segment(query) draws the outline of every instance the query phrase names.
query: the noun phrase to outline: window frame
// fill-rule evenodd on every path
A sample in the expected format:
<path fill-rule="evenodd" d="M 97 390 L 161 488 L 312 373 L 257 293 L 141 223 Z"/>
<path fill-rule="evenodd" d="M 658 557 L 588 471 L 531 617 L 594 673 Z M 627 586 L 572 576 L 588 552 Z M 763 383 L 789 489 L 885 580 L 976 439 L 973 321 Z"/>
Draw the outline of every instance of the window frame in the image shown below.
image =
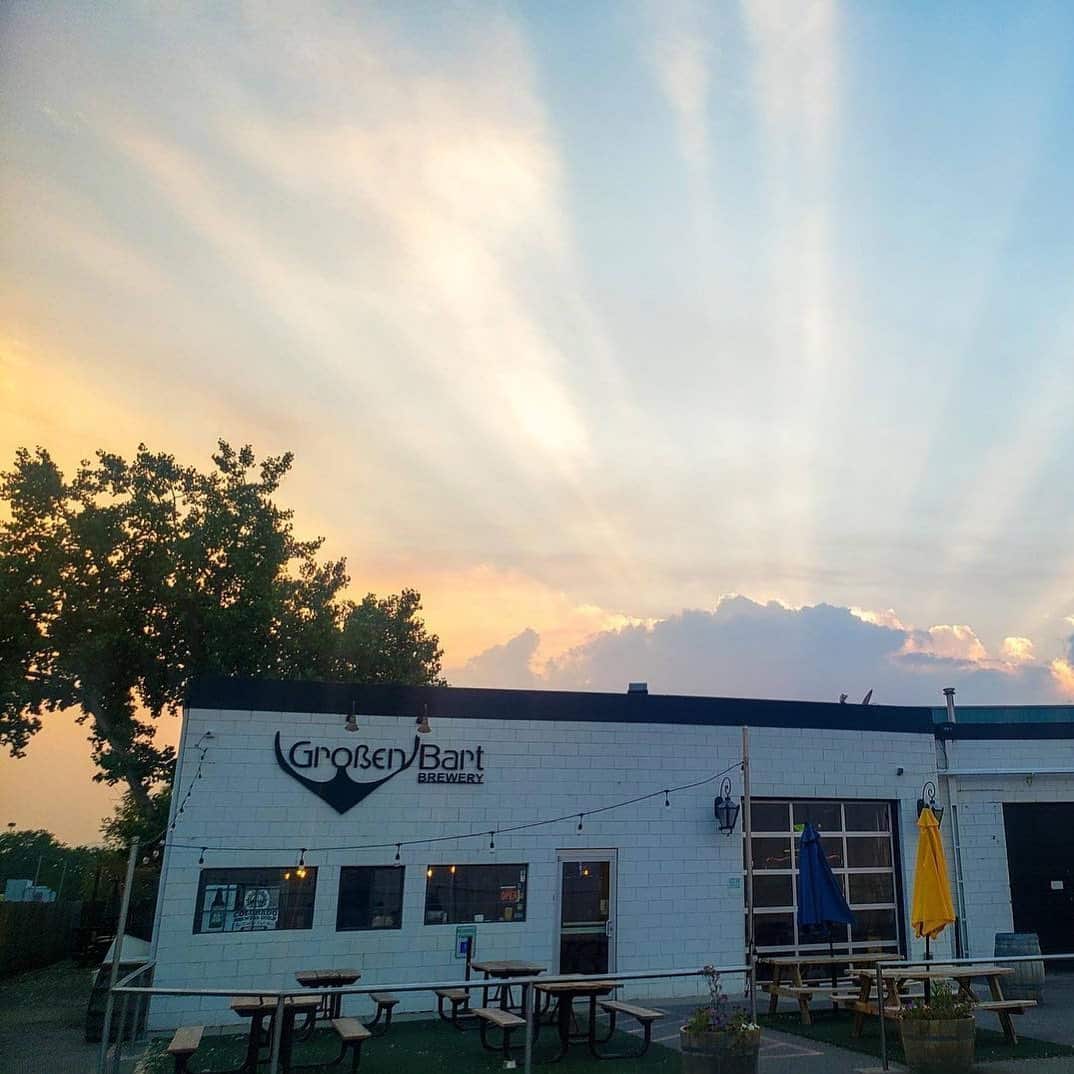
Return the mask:
<path fill-rule="evenodd" d="M 426 865 L 426 881 L 423 905 L 423 925 L 430 927 L 449 925 L 486 924 L 509 924 L 524 923 L 527 919 L 527 905 L 530 865 L 526 862 L 494 863 L 449 863 L 445 864 L 431 863 Z M 449 915 L 447 910 L 440 910 L 446 915 L 444 921 L 429 921 L 430 882 L 437 870 L 448 870 L 452 877 L 465 870 L 512 870 L 520 875 L 517 883 L 519 887 L 519 896 L 510 920 L 499 918 L 490 921 L 486 916 L 482 922 L 475 922 L 473 914 L 463 917 L 456 915 Z M 517 908 L 519 903 L 522 908 L 520 913 Z"/>
<path fill-rule="evenodd" d="M 290 877 L 298 868 L 293 865 L 281 866 L 229 866 L 202 868 L 199 873 L 192 928 L 192 935 L 223 935 L 227 936 L 311 930 L 314 926 L 318 877 L 318 866 L 305 866 L 306 876 L 295 880 L 302 890 L 296 888 L 294 895 L 302 895 L 308 906 L 299 901 L 287 907 L 290 916 L 295 916 L 302 908 L 308 916 L 308 924 L 288 924 L 282 927 L 278 924 L 274 928 L 240 929 L 229 928 L 213 929 L 201 927 L 208 912 L 204 907 L 207 888 L 214 887 L 227 890 L 232 888 L 257 886 L 244 878 L 256 874 L 279 874 L 279 889 L 291 882 Z M 279 899 L 277 906 L 277 923 L 282 913 L 283 899 Z M 266 880 L 262 886 L 272 887 L 271 881 Z M 225 907 L 225 914 L 235 912 Z"/>
<path fill-rule="evenodd" d="M 755 882 L 758 876 L 785 876 L 791 880 L 791 905 L 753 907 L 755 929 L 758 919 L 768 915 L 791 914 L 794 943 L 787 945 L 766 945 L 763 949 L 766 954 L 801 954 L 811 952 L 828 952 L 828 941 L 802 942 L 797 921 L 797 875 L 800 832 L 794 831 L 796 805 L 838 805 L 841 824 L 839 831 L 821 831 L 822 838 L 836 840 L 842 860 L 841 864 L 833 867 L 833 872 L 853 911 L 889 911 L 894 919 L 894 937 L 883 940 L 854 939 L 853 926 L 845 926 L 833 940 L 836 952 L 850 955 L 878 948 L 899 953 L 904 951 L 905 935 L 899 830 L 899 802 L 890 799 L 788 797 L 758 799 L 755 804 L 782 807 L 786 814 L 789 830 L 765 830 L 752 833 L 752 840 L 791 838 L 791 855 L 788 867 L 769 870 L 753 868 Z M 891 865 L 874 867 L 853 867 L 848 864 L 848 842 L 856 838 L 888 838 L 891 856 Z M 885 875 L 893 877 L 893 899 L 880 903 L 858 903 L 850 901 L 850 875 Z M 882 805 L 887 808 L 888 828 L 887 832 L 863 831 L 846 828 L 848 805 Z M 743 854 L 753 853 L 743 837 Z"/>
<path fill-rule="evenodd" d="M 402 928 L 405 897 L 405 866 L 393 864 L 389 865 L 381 864 L 363 865 L 345 865 L 340 867 L 337 894 L 336 932 L 362 931 L 379 932 L 397 931 Z M 397 923 L 391 926 L 359 925 L 346 925 L 342 923 L 344 904 L 343 886 L 345 873 L 356 872 L 361 870 L 374 872 L 383 871 L 399 876 L 398 903 L 397 910 L 392 911 Z"/>

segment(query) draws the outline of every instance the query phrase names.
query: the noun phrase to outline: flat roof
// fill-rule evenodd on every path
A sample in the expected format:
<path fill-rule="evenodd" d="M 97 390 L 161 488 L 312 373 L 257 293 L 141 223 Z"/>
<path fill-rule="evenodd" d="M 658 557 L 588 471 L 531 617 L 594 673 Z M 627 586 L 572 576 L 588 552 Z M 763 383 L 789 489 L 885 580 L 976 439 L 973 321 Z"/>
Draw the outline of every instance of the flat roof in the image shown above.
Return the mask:
<path fill-rule="evenodd" d="M 190 685 L 185 703 L 190 708 L 217 710 L 313 713 L 366 714 L 417 716 L 427 710 L 429 717 L 647 724 L 769 727 L 934 734 L 933 716 L 930 707 L 847 704 L 789 700 L 773 700 L 646 694 L 433 687 L 236 678 L 199 678 Z"/>

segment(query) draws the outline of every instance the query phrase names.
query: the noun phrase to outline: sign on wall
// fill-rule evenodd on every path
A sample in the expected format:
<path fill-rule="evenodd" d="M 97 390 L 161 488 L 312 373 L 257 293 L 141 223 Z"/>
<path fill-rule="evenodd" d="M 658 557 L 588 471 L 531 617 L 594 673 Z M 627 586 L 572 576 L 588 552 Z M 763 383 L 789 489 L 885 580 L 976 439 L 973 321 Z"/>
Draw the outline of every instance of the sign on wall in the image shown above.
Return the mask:
<path fill-rule="evenodd" d="M 484 783 L 484 747 L 454 749 L 423 741 L 416 734 L 411 748 L 370 745 L 366 743 L 333 746 L 307 739 L 297 740 L 284 750 L 279 730 L 275 737 L 275 757 L 281 769 L 341 814 L 357 805 L 382 785 L 404 772 L 413 769 L 419 784 L 452 784 L 470 786 Z"/>

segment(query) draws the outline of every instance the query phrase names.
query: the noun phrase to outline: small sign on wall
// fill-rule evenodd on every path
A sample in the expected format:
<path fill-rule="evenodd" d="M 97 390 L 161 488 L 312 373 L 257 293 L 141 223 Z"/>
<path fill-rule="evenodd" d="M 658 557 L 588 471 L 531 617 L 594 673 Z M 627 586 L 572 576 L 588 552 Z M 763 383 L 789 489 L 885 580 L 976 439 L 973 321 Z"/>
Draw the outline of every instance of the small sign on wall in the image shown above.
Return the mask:
<path fill-rule="evenodd" d="M 455 936 L 455 959 L 465 959 L 467 955 L 468 951 L 472 951 L 476 935 L 476 927 L 471 925 L 465 926 L 457 926 Z"/>
<path fill-rule="evenodd" d="M 1050 886 L 1051 890 L 1056 891 L 1060 891 L 1064 890 L 1064 880 L 1050 880 Z"/>

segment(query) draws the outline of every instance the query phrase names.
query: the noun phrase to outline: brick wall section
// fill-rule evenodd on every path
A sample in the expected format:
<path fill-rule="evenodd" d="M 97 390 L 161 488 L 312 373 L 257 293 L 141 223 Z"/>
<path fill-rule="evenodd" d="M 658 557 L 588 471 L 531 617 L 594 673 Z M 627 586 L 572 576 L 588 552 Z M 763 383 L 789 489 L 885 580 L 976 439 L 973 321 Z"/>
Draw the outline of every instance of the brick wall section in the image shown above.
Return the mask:
<path fill-rule="evenodd" d="M 159 910 L 156 984 L 163 987 L 277 988 L 293 984 L 293 971 L 324 966 L 358 965 L 367 984 L 460 978 L 463 964 L 453 958 L 455 925 L 424 926 L 425 869 L 428 864 L 528 862 L 527 920 L 477 925 L 479 957 L 537 959 L 555 970 L 558 904 L 556 850 L 615 848 L 618 852 L 616 967 L 619 971 L 740 963 L 743 953 L 742 828 L 731 839 L 717 833 L 712 807 L 716 784 L 673 795 L 669 809 L 661 797 L 586 820 L 581 834 L 572 820 L 497 838 L 492 852 L 486 837 L 402 850 L 406 869 L 402 929 L 339 933 L 335 930 L 339 869 L 344 864 L 393 864 L 395 849 L 306 854 L 319 871 L 313 929 L 299 931 L 194 935 L 192 930 L 199 873 L 199 849 L 168 849 Z M 214 734 L 200 781 L 171 839 L 207 848 L 205 867 L 289 865 L 297 856 L 268 848 L 381 842 L 494 828 L 578 812 L 711 775 L 740 759 L 741 729 L 728 727 L 434 718 L 428 741 L 449 748 L 485 747 L 484 785 L 418 785 L 414 770 L 405 771 L 341 816 L 278 768 L 272 751 L 275 732 L 338 744 L 407 745 L 414 725 L 398 718 L 362 716 L 359 735 L 344 734 L 341 715 L 192 710 L 184 718 L 183 744 L 195 743 L 207 729 Z M 905 891 L 909 891 L 915 843 L 914 806 L 922 781 L 935 777 L 935 745 L 928 735 L 763 728 L 752 730 L 754 796 L 898 799 Z M 219 1025 L 232 1020 L 223 999 L 157 999 L 150 1023 L 159 1029 L 191 1021 Z M 697 995 L 698 982 L 668 980 L 626 987 L 624 995 Z M 430 1009 L 431 996 L 408 996 L 401 1009 Z M 180 775 L 179 800 L 196 766 L 188 760 Z M 351 998 L 345 1008 L 365 1014 L 370 1002 Z M 254 848 L 241 852 L 212 850 L 221 844 Z M 734 796 L 742 791 L 738 772 L 732 774 Z"/>

